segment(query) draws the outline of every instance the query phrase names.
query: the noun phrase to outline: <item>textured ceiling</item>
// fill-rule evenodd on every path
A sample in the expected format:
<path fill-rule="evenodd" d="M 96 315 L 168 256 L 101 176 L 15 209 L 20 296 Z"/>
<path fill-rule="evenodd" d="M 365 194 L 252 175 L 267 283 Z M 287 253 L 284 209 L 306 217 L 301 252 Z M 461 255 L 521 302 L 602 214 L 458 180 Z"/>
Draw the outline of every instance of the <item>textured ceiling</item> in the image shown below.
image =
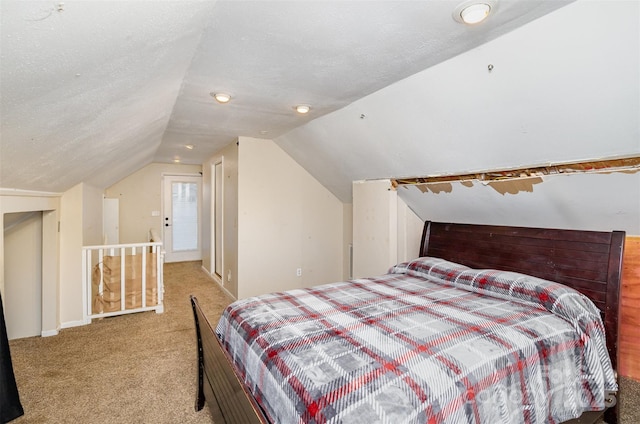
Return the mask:
<path fill-rule="evenodd" d="M 179 157 L 182 163 L 199 164 L 240 135 L 274 139 L 319 117 L 342 108 L 393 83 L 482 44 L 569 3 L 569 1 L 503 0 L 488 21 L 473 27 L 457 24 L 450 15 L 459 1 L 107 1 L 23 1 L 3 0 L 0 4 L 0 76 L 1 102 L 0 187 L 61 192 L 82 181 L 104 188 L 151 162 L 170 162 Z M 234 96 L 228 105 L 217 104 L 208 93 L 221 90 Z M 312 105 L 312 112 L 305 116 L 295 115 L 293 105 L 301 103 Z M 357 158 L 366 162 L 371 151 Z M 183 148 L 187 143 L 195 146 L 193 150 Z"/>

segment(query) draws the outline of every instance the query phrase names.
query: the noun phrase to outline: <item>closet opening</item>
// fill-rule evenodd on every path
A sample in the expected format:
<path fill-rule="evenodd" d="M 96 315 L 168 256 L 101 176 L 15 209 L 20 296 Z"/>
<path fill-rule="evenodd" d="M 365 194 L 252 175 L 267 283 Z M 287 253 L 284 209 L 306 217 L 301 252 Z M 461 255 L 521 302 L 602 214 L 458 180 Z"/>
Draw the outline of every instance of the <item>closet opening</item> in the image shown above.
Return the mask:
<path fill-rule="evenodd" d="M 4 217 L 4 291 L 3 296 L 5 304 L 4 310 L 8 339 L 14 339 L 41 335 L 42 325 L 42 211 L 7 213 Z"/>
<path fill-rule="evenodd" d="M 2 261 L 3 283 L 1 288 L 8 339 L 14 339 L 37 336 L 49 336 L 58 334 L 58 290 L 57 286 L 58 264 L 58 250 L 57 243 L 58 225 L 56 211 L 37 211 L 9 212 L 3 214 Z"/>

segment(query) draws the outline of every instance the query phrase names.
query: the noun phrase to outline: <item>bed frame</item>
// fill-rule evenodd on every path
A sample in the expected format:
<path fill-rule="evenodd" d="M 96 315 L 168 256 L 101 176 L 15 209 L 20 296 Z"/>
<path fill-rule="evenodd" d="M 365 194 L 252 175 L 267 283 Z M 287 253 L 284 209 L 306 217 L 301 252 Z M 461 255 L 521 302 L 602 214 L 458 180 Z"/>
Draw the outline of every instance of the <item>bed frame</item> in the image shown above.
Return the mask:
<path fill-rule="evenodd" d="M 558 282 L 577 289 L 589 297 L 602 312 L 606 333 L 608 351 L 615 371 L 618 363 L 618 326 L 620 298 L 620 283 L 625 233 L 621 231 L 604 232 L 446 223 L 426 221 L 424 226 L 419 256 L 434 256 L 476 268 L 484 269 L 489 268 L 519 272 Z M 232 424 L 269 423 L 268 419 L 233 371 L 233 367 L 215 334 L 213 327 L 199 306 L 196 298 L 192 296 L 191 300 L 195 321 L 198 349 L 198 388 L 196 400 L 196 410 L 201 410 L 207 401 L 215 424 Z M 616 393 L 608 393 L 606 399 L 609 406 L 604 413 L 604 420 L 610 424 L 618 424 L 619 404 L 616 399 Z M 568 423 L 594 423 L 602 416 L 602 412 L 584 414 Z"/>

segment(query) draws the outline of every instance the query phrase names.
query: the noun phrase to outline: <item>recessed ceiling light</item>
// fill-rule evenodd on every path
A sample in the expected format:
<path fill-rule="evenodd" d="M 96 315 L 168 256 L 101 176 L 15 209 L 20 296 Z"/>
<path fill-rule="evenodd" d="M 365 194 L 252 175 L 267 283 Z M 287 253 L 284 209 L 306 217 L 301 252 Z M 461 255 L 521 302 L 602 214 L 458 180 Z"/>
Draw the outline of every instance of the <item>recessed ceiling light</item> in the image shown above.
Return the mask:
<path fill-rule="evenodd" d="M 173 159 L 173 162 L 176 163 L 180 163 L 180 158 L 177 158 L 177 157 Z"/>
<path fill-rule="evenodd" d="M 473 24 L 478 23 L 482 21 L 487 18 L 492 8 L 487 4 L 483 3 L 479 3 L 467 7 L 461 11 L 460 15 L 463 21 L 468 24 Z"/>
<path fill-rule="evenodd" d="M 496 4 L 496 0 L 469 0 L 471 1 L 466 1 L 458 5 L 453 12 L 453 17 L 457 22 L 469 24 L 476 24 L 484 21 L 495 8 Z"/>
<path fill-rule="evenodd" d="M 194 149 L 194 145 L 190 144 L 186 144 L 188 145 L 185 145 L 185 148 L 189 150 L 193 150 Z"/>
<path fill-rule="evenodd" d="M 294 109 L 300 114 L 306 114 L 310 111 L 311 107 L 308 105 L 296 105 Z"/>
<path fill-rule="evenodd" d="M 231 99 L 231 95 L 230 95 L 226 93 L 219 93 L 211 92 L 210 95 L 215 98 L 214 99 L 220 103 L 224 103 L 222 104 L 229 102 Z"/>

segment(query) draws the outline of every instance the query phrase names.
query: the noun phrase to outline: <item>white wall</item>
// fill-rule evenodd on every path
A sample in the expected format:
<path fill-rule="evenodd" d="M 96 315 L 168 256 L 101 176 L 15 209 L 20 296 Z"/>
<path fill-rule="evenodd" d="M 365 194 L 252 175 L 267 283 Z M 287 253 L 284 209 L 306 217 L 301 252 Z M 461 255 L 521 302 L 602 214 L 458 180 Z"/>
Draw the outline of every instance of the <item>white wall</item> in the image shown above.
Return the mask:
<path fill-rule="evenodd" d="M 23 212 L 11 215 L 18 220 L 12 225 L 4 229 L 4 266 L 5 288 L 3 298 L 7 300 L 4 312 L 8 338 L 13 339 L 40 335 L 42 331 L 42 250 L 43 228 L 42 212 Z"/>
<path fill-rule="evenodd" d="M 477 48 L 385 88 L 336 112 L 319 118 L 276 139 L 278 144 L 345 202 L 351 198 L 349 181 L 460 173 L 541 165 L 551 162 L 574 161 L 640 154 L 640 3 L 636 1 L 601 1 L 579 0 Z M 556 182 L 547 181 L 535 187 L 533 197 L 524 193 L 497 199 L 479 188 L 424 196 L 418 192 L 402 197 L 424 219 L 442 217 L 464 222 L 483 222 L 505 217 L 509 222 L 525 225 L 530 222 L 546 226 L 579 226 L 583 228 L 618 228 L 640 235 L 640 208 L 637 201 L 638 183 L 631 179 L 612 186 L 607 175 Z"/>
<path fill-rule="evenodd" d="M 353 264 L 352 252 L 353 238 L 353 203 L 345 203 L 343 206 L 343 240 L 342 244 L 345 248 L 343 255 L 343 273 L 342 280 L 347 280 L 351 278 L 353 274 L 352 270 Z"/>
<path fill-rule="evenodd" d="M 398 200 L 397 193 L 391 189 L 391 184 L 389 180 L 379 180 L 377 181 L 357 181 L 353 183 L 353 278 L 359 278 L 384 274 L 397 260 L 397 224 Z"/>
<path fill-rule="evenodd" d="M 238 296 L 242 298 L 263 293 L 310 286 L 340 280 L 343 275 L 343 253 L 346 248 L 343 244 L 343 205 L 337 198 L 321 185 L 272 141 L 240 137 L 239 142 L 239 166 L 238 170 L 239 192 L 238 206 L 239 282 Z M 299 276 L 295 273 L 299 267 L 303 273 Z"/>
<path fill-rule="evenodd" d="M 81 183 L 66 191 L 62 196 L 61 201 L 60 226 L 60 322 L 62 327 L 78 325 L 83 324 L 82 293 L 82 257 L 83 235 L 83 200 L 84 184 Z"/>
<path fill-rule="evenodd" d="M 222 160 L 223 168 L 224 218 L 224 241 L 222 286 L 234 296 L 241 298 L 268 292 L 309 286 L 344 279 L 347 249 L 350 238 L 344 235 L 344 218 L 347 208 L 274 143 L 269 140 L 241 137 L 203 164 L 203 267 L 211 273 L 211 166 Z M 299 267 L 303 275 L 296 276 Z"/>
<path fill-rule="evenodd" d="M 83 236 L 83 245 L 97 245 L 102 244 L 103 236 L 103 190 L 85 183 L 83 186 L 83 203 L 82 214 Z"/>
<path fill-rule="evenodd" d="M 120 244 L 145 242 L 149 240 L 149 231 L 152 227 L 162 232 L 163 225 L 161 216 L 152 216 L 153 211 L 162 212 L 162 174 L 196 174 L 202 171 L 201 165 L 189 165 L 152 163 L 135 172 L 108 188 L 104 192 L 105 197 L 120 199 L 120 211 L 119 215 L 120 231 Z"/>
<path fill-rule="evenodd" d="M 398 197 L 397 193 L 392 187 L 390 180 L 357 181 L 353 183 L 353 278 L 359 278 L 385 274 L 392 265 L 418 257 L 419 249 L 424 222 Z"/>
<path fill-rule="evenodd" d="M 60 327 L 63 328 L 84 325 L 83 307 L 82 266 L 82 246 L 100 244 L 102 240 L 102 190 L 85 183 L 80 183 L 64 193 L 61 198 L 60 229 L 60 295 L 59 299 L 60 311 Z"/>
<path fill-rule="evenodd" d="M 424 226 L 424 222 L 404 201 L 401 197 L 398 197 L 397 208 L 398 206 L 397 219 L 397 252 L 396 263 L 399 263 L 417 258 L 419 256 L 420 246 L 422 239 L 422 233 Z"/>

